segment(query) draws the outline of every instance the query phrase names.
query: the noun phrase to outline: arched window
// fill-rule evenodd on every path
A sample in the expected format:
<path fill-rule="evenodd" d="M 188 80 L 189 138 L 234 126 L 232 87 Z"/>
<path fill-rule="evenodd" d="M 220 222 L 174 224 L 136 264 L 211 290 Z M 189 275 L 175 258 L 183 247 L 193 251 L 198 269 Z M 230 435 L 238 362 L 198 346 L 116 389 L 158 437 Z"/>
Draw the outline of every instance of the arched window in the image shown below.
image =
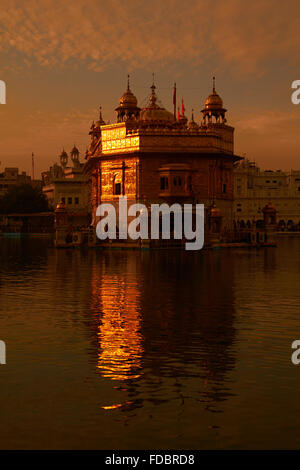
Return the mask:
<path fill-rule="evenodd" d="M 113 177 L 113 195 L 121 195 L 122 193 L 122 187 L 121 178 L 119 174 L 117 172 Z"/>

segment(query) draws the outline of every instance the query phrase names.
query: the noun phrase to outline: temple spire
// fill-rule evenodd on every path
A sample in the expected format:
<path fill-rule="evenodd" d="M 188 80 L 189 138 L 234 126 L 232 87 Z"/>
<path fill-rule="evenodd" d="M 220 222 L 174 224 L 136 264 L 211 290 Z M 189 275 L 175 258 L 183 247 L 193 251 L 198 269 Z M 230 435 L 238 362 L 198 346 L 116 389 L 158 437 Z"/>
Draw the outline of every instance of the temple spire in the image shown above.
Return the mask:
<path fill-rule="evenodd" d="M 154 81 L 154 73 L 152 73 L 153 83 L 152 81 L 151 91 L 150 102 L 150 106 L 156 106 L 157 97 L 156 96 L 155 91 L 156 87 Z"/>
<path fill-rule="evenodd" d="M 213 76 L 213 93 L 216 93 L 215 86 L 215 76 Z"/>

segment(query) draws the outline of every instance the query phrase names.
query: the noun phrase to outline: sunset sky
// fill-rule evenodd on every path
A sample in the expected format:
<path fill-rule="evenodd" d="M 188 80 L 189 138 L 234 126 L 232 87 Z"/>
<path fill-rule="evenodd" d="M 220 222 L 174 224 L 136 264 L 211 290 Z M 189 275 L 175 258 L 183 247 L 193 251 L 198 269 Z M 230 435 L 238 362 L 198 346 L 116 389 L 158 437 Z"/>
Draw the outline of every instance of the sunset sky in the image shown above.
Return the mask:
<path fill-rule="evenodd" d="M 63 147 L 69 152 L 75 142 L 83 155 L 89 142 L 88 133 L 92 120 L 98 118 L 98 107 L 102 104 L 104 120 L 115 121 L 114 109 L 126 87 L 126 75 L 130 72 L 132 89 L 141 105 L 148 97 L 154 71 L 158 97 L 167 109 L 172 110 L 172 88 L 175 80 L 179 99 L 184 98 L 186 114 L 190 119 L 192 107 L 198 123 L 203 104 L 212 87 L 212 76 L 216 75 L 216 89 L 223 99 L 229 124 L 235 127 L 235 152 L 256 161 L 261 167 L 269 169 L 300 169 L 300 105 L 296 106 L 291 103 L 291 82 L 300 78 L 300 3 L 296 0 L 258 0 L 196 1 L 184 0 L 66 0 L 62 2 L 47 0 L 11 1 L 0 12 L 0 79 L 5 81 L 7 88 L 7 105 L 0 105 L 0 172 L 7 166 L 19 166 L 20 170 L 31 171 L 31 152 L 36 154 L 36 176 L 55 162 Z"/>

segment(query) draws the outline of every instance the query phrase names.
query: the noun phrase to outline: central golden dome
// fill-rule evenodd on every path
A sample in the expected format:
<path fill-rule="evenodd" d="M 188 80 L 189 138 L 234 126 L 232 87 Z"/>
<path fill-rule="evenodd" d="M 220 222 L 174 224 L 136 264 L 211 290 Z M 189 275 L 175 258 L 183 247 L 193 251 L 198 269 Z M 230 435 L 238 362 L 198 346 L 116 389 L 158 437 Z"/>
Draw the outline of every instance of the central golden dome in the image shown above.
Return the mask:
<path fill-rule="evenodd" d="M 157 104 L 157 98 L 155 92 L 156 88 L 154 84 L 151 87 L 152 92 L 150 97 L 148 106 L 147 106 L 140 111 L 140 121 L 155 121 L 174 122 L 174 118 L 173 114 Z"/>
<path fill-rule="evenodd" d="M 172 122 L 174 121 L 174 117 L 172 113 L 163 108 L 145 108 L 141 110 L 140 115 L 140 120 L 143 121 L 148 121 L 146 120 L 153 121 L 165 121 Z"/>

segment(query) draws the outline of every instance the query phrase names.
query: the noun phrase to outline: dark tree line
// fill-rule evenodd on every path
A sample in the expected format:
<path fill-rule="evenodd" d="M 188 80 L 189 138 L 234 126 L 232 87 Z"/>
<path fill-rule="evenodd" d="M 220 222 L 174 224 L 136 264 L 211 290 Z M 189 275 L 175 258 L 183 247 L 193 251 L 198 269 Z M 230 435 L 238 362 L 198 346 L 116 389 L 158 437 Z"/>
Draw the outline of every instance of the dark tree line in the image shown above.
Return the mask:
<path fill-rule="evenodd" d="M 50 210 L 48 202 L 46 197 L 40 188 L 31 186 L 30 184 L 23 184 L 21 185 L 11 186 L 8 190 L 4 195 L 0 197 L 0 214 L 19 213 L 28 213 L 45 212 Z"/>

